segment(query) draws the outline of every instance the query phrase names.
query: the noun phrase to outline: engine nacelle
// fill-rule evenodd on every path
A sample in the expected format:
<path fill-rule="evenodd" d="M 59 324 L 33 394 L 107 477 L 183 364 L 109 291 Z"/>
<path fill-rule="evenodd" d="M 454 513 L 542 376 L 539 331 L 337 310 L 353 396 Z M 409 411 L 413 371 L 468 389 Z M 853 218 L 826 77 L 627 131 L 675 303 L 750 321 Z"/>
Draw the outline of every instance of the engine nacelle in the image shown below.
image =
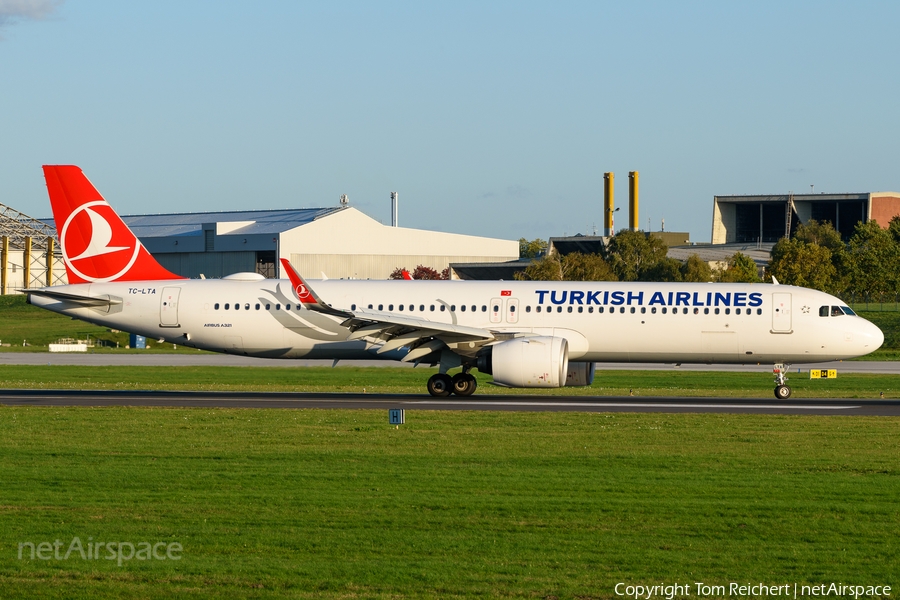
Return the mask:
<path fill-rule="evenodd" d="M 565 386 L 591 386 L 595 375 L 596 363 L 592 362 L 570 362 L 568 366 Z"/>
<path fill-rule="evenodd" d="M 504 386 L 526 388 L 557 388 L 565 385 L 568 363 L 568 343 L 565 338 L 543 336 L 512 339 L 492 346 L 486 371 L 479 363 L 479 371 L 492 372 L 495 383 Z"/>

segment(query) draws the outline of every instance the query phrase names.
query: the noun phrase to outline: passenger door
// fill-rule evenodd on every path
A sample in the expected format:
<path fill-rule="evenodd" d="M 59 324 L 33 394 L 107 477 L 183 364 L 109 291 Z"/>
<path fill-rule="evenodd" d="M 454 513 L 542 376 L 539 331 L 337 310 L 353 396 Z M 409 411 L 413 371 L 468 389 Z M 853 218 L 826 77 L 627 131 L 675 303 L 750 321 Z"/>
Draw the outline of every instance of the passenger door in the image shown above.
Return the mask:
<path fill-rule="evenodd" d="M 772 324 L 772 331 L 776 333 L 792 333 L 791 294 L 787 293 L 778 292 L 772 294 L 773 303 Z"/>

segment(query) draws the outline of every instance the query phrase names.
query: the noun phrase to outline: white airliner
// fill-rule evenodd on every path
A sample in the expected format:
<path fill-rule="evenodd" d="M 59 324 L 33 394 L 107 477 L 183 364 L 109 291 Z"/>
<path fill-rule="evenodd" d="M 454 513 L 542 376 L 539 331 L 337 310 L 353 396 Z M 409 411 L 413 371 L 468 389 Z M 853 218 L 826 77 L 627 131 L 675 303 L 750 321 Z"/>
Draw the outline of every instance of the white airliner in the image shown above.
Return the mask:
<path fill-rule="evenodd" d="M 439 365 L 439 372 L 428 379 L 427 388 L 433 396 L 470 396 L 477 388 L 471 369 L 492 375 L 495 385 L 538 389 L 592 384 L 596 362 L 717 363 L 774 363 L 776 398 L 785 399 L 792 394 L 784 376 L 791 364 L 847 359 L 871 353 L 883 344 L 883 332 L 857 315 L 843 301 L 819 291 L 784 285 L 757 284 L 574 282 L 304 280 L 285 259 L 281 260 L 290 280 L 265 279 L 256 273 L 239 273 L 216 280 L 194 280 L 178 277 L 160 266 L 76 166 L 44 166 L 44 170 L 70 285 L 25 290 L 32 304 L 96 324 L 186 346 L 232 354 L 285 359 L 380 359 Z M 451 377 L 447 372 L 457 367 L 462 371 Z"/>

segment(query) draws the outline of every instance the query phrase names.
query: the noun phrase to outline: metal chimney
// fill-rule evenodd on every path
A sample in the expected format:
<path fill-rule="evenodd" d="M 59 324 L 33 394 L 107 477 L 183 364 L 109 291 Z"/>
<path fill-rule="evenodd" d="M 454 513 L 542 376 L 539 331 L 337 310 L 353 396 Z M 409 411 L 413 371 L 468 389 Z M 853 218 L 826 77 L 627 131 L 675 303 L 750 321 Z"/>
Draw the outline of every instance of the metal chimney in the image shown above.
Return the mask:
<path fill-rule="evenodd" d="M 639 185 L 639 171 L 633 171 L 629 173 L 629 226 L 632 231 L 638 231 L 639 227 L 639 214 L 638 207 Z"/>
<path fill-rule="evenodd" d="M 398 192 L 391 192 L 392 210 L 392 227 L 398 227 L 398 208 Z"/>

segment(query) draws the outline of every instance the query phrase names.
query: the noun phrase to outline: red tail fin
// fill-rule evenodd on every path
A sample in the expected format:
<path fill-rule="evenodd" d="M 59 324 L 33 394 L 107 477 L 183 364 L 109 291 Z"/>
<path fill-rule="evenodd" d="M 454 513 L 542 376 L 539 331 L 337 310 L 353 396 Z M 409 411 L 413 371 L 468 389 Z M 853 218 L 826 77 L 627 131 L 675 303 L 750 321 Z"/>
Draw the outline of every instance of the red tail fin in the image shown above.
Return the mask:
<path fill-rule="evenodd" d="M 44 172 L 69 282 L 76 283 L 184 279 L 165 269 L 153 258 L 77 166 L 43 166 Z"/>

